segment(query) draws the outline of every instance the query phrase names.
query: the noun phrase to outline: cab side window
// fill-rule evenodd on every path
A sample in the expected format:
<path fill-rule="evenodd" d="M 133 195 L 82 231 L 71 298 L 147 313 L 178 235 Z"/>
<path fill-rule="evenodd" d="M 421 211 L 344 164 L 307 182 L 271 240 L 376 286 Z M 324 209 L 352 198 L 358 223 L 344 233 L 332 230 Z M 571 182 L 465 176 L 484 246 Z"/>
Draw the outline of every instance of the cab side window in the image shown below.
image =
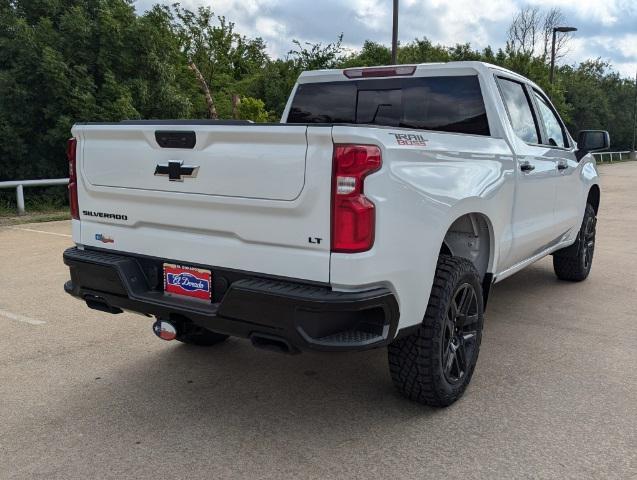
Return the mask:
<path fill-rule="evenodd" d="M 529 98 L 522 84 L 518 82 L 504 78 L 498 77 L 497 81 L 500 88 L 501 95 L 509 115 L 512 127 L 518 137 L 528 143 L 535 144 L 540 144 L 540 138 L 538 126 L 535 120 Z"/>
<path fill-rule="evenodd" d="M 548 145 L 565 148 L 569 146 L 565 130 L 553 109 L 545 98 L 538 92 L 534 90 L 534 94 L 541 119 L 544 125 L 546 136 L 547 137 L 543 143 Z"/>

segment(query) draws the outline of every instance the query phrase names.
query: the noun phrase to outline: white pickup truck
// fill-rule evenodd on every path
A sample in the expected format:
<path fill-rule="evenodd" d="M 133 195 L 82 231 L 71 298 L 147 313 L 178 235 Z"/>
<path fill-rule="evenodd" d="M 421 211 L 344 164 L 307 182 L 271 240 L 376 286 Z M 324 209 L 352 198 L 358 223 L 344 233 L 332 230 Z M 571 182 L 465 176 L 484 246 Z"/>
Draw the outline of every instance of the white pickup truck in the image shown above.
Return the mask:
<path fill-rule="evenodd" d="M 537 85 L 510 71 L 476 61 L 304 72 L 299 78 L 279 124 L 255 124 L 237 121 L 134 121 L 75 124 L 68 145 L 73 240 L 77 245 L 63 254 L 71 276 L 64 289 L 94 309 L 117 314 L 125 310 L 156 317 L 153 329 L 160 338 L 200 345 L 215 345 L 230 336 L 249 338 L 255 346 L 292 353 L 307 349 L 327 351 L 359 350 L 387 346 L 391 376 L 398 389 L 410 399 L 433 406 L 448 406 L 462 395 L 472 376 L 480 347 L 484 311 L 491 286 L 551 253 L 558 278 L 579 282 L 588 276 L 593 258 L 596 216 L 600 200 L 599 178 L 591 152 L 609 147 L 607 131 L 582 131 L 575 143 L 549 100 Z"/>

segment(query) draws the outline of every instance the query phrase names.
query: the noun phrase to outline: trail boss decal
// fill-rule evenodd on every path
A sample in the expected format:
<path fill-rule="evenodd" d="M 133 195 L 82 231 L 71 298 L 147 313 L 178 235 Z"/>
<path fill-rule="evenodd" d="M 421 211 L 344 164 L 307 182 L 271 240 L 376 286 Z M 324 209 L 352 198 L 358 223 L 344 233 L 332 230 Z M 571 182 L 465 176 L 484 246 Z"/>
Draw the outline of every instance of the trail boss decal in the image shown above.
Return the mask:
<path fill-rule="evenodd" d="M 418 134 L 393 133 L 392 133 L 388 133 L 393 136 L 394 136 L 396 141 L 398 145 L 415 146 L 426 146 L 427 141 L 422 135 Z"/>

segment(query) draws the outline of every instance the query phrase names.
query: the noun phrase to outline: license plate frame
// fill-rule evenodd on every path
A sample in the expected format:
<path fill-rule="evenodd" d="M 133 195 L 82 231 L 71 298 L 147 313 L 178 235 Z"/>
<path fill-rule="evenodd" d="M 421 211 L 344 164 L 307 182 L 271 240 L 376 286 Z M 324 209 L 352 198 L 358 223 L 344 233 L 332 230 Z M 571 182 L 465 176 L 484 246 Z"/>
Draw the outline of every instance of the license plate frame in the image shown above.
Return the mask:
<path fill-rule="evenodd" d="M 202 301 L 211 302 L 213 295 L 213 290 L 212 271 L 208 269 L 204 269 L 185 265 L 170 263 L 163 263 L 164 290 L 164 294 L 173 297 L 191 299 Z"/>

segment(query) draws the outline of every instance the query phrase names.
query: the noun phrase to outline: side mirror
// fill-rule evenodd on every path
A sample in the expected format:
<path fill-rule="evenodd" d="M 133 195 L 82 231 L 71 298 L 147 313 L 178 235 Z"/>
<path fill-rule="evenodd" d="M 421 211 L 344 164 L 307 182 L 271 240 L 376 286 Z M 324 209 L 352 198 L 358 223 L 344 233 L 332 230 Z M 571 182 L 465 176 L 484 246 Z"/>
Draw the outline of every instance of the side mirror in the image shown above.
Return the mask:
<path fill-rule="evenodd" d="M 578 161 L 589 152 L 595 152 L 608 149 L 610 146 L 610 139 L 608 131 L 598 130 L 583 130 L 578 133 L 578 148 L 576 155 Z"/>

